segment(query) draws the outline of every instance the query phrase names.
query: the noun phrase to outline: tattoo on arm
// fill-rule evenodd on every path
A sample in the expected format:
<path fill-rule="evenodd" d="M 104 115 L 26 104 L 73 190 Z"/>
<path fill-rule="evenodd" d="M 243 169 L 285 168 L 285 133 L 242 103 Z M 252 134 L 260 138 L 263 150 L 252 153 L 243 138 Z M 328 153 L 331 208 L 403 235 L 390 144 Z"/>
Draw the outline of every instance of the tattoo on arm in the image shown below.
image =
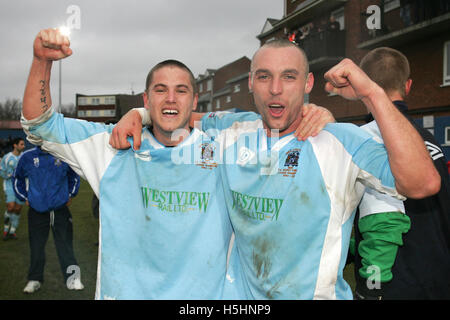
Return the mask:
<path fill-rule="evenodd" d="M 39 83 L 41 84 L 40 93 L 41 91 L 41 96 L 40 101 L 44 104 L 40 107 L 45 111 L 49 108 L 46 102 L 46 98 L 45 85 L 46 82 L 44 80 L 40 80 Z"/>

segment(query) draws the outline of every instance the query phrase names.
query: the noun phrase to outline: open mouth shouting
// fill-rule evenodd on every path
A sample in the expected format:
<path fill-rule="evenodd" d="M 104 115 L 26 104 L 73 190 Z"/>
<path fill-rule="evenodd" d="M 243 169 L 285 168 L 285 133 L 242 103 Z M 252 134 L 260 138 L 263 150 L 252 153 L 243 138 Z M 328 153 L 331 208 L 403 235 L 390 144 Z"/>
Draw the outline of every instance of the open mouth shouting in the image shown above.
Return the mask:
<path fill-rule="evenodd" d="M 285 108 L 283 105 L 276 103 L 271 103 L 273 104 L 269 104 L 269 111 L 271 115 L 271 116 L 276 117 L 281 117 L 283 113 Z"/>

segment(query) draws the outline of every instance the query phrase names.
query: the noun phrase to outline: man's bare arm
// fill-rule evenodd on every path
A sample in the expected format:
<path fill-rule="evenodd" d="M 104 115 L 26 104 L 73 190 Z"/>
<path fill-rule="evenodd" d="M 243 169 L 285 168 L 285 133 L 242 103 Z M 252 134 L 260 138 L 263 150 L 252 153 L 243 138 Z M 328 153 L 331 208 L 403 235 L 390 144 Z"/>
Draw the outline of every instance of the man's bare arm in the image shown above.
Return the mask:
<path fill-rule="evenodd" d="M 333 92 L 351 100 L 359 99 L 365 104 L 376 120 L 384 141 L 388 154 L 390 166 L 396 181 L 396 188 L 399 193 L 410 198 L 421 198 L 432 195 L 438 192 L 440 188 L 440 177 L 433 163 L 421 137 L 411 124 L 392 103 L 382 88 L 374 82 L 357 66 L 350 59 L 345 59 L 325 74 L 327 82 L 325 89 L 329 92 Z"/>
<path fill-rule="evenodd" d="M 118 149 L 127 149 L 131 147 L 130 143 L 127 141 L 127 137 L 133 137 L 134 150 L 139 150 L 141 143 L 141 137 L 142 125 L 148 125 L 151 123 L 148 114 L 148 110 L 144 108 L 136 108 L 127 112 L 116 125 L 113 130 L 109 142 L 112 147 Z M 327 123 L 334 122 L 336 121 L 330 111 L 322 107 L 317 106 L 313 104 L 303 105 L 302 120 L 294 135 L 300 140 L 304 140 L 310 136 L 315 136 L 322 130 Z M 205 113 L 193 112 L 189 123 L 190 127 L 197 127 Z"/>
<path fill-rule="evenodd" d="M 30 120 L 37 118 L 52 106 L 50 91 L 50 81 L 52 62 L 66 57 L 72 55 L 72 50 L 69 48 L 70 44 L 68 38 L 60 34 L 58 30 L 54 29 L 41 30 L 35 39 L 33 46 L 33 59 L 24 94 L 22 113 L 25 119 Z"/>
<path fill-rule="evenodd" d="M 148 109 L 144 108 L 134 108 L 127 112 L 120 120 L 113 129 L 109 142 L 112 147 L 118 149 L 129 149 L 131 146 L 127 139 L 129 137 L 133 137 L 133 146 L 134 150 L 139 150 L 141 143 L 141 134 L 143 125 L 150 125 L 151 121 Z M 199 113 L 193 112 L 190 119 L 189 126 L 193 127 L 199 123 L 204 115 L 204 113 Z"/>

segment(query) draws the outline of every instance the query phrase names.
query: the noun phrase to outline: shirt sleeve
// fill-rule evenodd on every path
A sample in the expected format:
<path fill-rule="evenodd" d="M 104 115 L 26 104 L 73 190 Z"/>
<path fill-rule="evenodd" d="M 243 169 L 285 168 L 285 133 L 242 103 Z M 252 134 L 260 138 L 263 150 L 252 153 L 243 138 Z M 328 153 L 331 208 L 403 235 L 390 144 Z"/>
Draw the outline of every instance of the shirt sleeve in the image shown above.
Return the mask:
<path fill-rule="evenodd" d="M 26 185 L 26 173 L 25 166 L 26 162 L 24 161 L 24 157 L 21 157 L 18 162 L 17 166 L 14 172 L 13 178 L 12 180 L 14 192 L 18 199 L 22 201 L 27 201 L 28 197 L 28 193 Z"/>
<path fill-rule="evenodd" d="M 65 162 L 80 176 L 87 180 L 96 194 L 98 193 L 101 178 L 118 150 L 112 148 L 109 144 L 109 138 L 112 131 L 113 125 L 108 125 L 76 119 L 66 118 L 61 114 L 54 112 L 53 109 L 49 109 L 38 118 L 30 120 L 25 119 L 22 114 L 21 121 L 22 125 L 29 141 L 33 143 L 41 145 L 43 150 L 47 151 L 56 157 Z"/>
<path fill-rule="evenodd" d="M 391 270 L 396 258 L 398 247 L 403 244 L 402 237 L 410 228 L 410 219 L 405 213 L 405 209 L 403 201 L 378 192 L 367 187 L 359 206 L 359 215 L 358 226 L 362 238 L 358 246 L 358 252 L 361 258 L 361 267 L 358 271 L 362 278 L 368 278 L 371 273 L 369 268 L 374 265 L 380 267 L 380 281 L 385 282 L 392 280 L 392 272 Z"/>
<path fill-rule="evenodd" d="M 258 126 L 259 124 L 260 116 L 253 112 L 239 112 L 235 113 L 224 111 L 219 111 L 217 112 L 210 112 L 205 114 L 201 119 L 202 123 L 202 130 L 206 132 L 213 129 L 220 131 L 227 129 L 236 130 L 244 127 L 248 124 L 258 122 Z"/>
<path fill-rule="evenodd" d="M 334 123 L 328 123 L 324 129 L 332 134 L 339 142 L 338 144 L 344 148 L 354 166 L 353 174 L 356 174 L 356 181 L 361 183 L 365 186 L 401 200 L 407 199 L 398 193 L 395 187 L 395 180 L 390 167 L 387 151 L 385 145 L 381 143 L 368 133 L 360 128 L 352 124 Z M 337 149 L 335 152 L 330 143 L 322 152 L 326 155 L 332 154 L 339 151 Z M 339 166 L 346 166 L 345 162 L 334 165 Z"/>
<path fill-rule="evenodd" d="M 5 179 L 8 179 L 9 177 L 7 173 L 6 166 L 6 160 L 7 156 L 5 155 L 2 159 L 0 163 L 0 176 Z"/>
<path fill-rule="evenodd" d="M 0 169 L 0 174 L 4 179 L 8 179 L 12 177 L 15 167 L 14 165 L 10 165 L 10 164 L 12 157 L 10 156 L 4 156 L 1 162 Z"/>
<path fill-rule="evenodd" d="M 368 279 L 372 274 L 369 268 L 375 266 L 379 268 L 381 282 L 386 282 L 391 280 L 393 276 L 391 270 L 394 264 L 399 246 L 403 245 L 403 234 L 409 231 L 411 224 L 408 216 L 401 212 L 383 212 L 362 217 L 358 222 L 358 226 L 362 237 L 357 249 L 360 256 L 362 266 L 358 271 L 361 277 Z"/>

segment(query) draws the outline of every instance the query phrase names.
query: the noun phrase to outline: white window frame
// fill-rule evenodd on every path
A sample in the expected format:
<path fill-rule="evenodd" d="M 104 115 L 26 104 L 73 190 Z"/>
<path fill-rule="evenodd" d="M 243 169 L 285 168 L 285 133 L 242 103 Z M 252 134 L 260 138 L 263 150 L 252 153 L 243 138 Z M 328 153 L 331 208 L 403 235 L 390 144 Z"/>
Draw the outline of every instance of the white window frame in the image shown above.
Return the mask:
<path fill-rule="evenodd" d="M 220 104 L 220 99 L 219 97 L 216 101 L 216 109 L 220 109 L 221 103 Z"/>
<path fill-rule="evenodd" d="M 444 129 L 444 140 L 445 138 L 444 143 L 446 145 L 450 145 L 450 126 L 446 126 Z"/>
<path fill-rule="evenodd" d="M 212 89 L 212 79 L 208 79 L 210 80 L 207 80 L 207 91 L 211 91 Z"/>
<path fill-rule="evenodd" d="M 344 7 L 342 7 L 332 12 L 331 13 L 332 16 L 334 16 L 335 20 L 338 21 L 340 26 L 340 30 L 345 30 L 345 12 Z"/>
<path fill-rule="evenodd" d="M 450 41 L 446 41 L 444 44 L 443 61 L 443 86 L 450 86 L 450 66 L 448 65 L 448 61 L 450 54 Z"/>
<path fill-rule="evenodd" d="M 203 83 L 202 81 L 199 85 L 199 92 L 200 94 L 203 90 Z"/>
<path fill-rule="evenodd" d="M 231 96 L 227 96 L 226 99 L 226 103 L 230 103 L 231 101 Z"/>
<path fill-rule="evenodd" d="M 240 92 L 240 84 L 236 84 L 234 87 L 234 91 L 235 93 Z"/>

